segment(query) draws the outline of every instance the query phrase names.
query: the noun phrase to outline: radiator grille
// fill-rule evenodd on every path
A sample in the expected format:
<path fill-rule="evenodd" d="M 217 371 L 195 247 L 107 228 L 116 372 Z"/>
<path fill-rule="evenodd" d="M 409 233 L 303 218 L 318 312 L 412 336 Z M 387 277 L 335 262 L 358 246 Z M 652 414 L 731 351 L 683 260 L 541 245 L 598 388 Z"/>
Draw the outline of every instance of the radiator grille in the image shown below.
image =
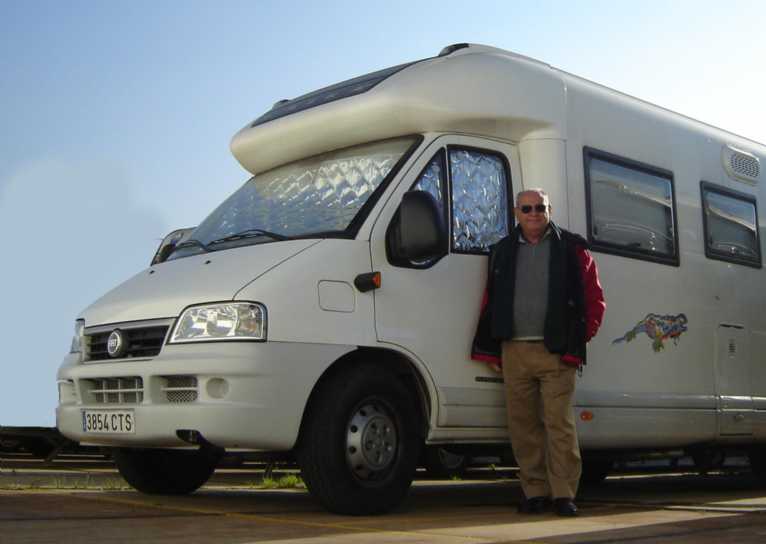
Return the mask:
<path fill-rule="evenodd" d="M 122 358 L 151 357 L 159 354 L 169 326 L 154 326 L 150 327 L 127 329 L 121 329 L 127 345 L 126 351 Z M 107 343 L 111 331 L 106 331 L 86 335 L 87 355 L 87 360 L 110 360 L 107 350 Z"/>
<path fill-rule="evenodd" d="M 143 386 L 143 379 L 140 377 L 121 377 L 119 378 L 98 378 L 83 380 L 82 382 L 84 391 L 89 402 L 97 404 L 138 404 L 142 402 L 144 393 Z"/>
<path fill-rule="evenodd" d="M 166 384 L 162 389 L 166 396 L 168 403 L 187 403 L 196 401 L 198 397 L 198 381 L 196 376 L 165 376 Z"/>

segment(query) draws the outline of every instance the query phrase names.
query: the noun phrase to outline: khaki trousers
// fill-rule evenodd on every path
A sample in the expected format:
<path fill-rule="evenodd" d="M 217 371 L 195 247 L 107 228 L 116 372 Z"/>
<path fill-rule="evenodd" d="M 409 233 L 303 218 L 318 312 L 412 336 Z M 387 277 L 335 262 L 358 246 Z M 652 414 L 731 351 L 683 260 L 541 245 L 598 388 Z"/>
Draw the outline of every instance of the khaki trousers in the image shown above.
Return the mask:
<path fill-rule="evenodd" d="M 561 363 L 559 355 L 549 353 L 542 342 L 505 341 L 502 345 L 503 374 L 506 387 L 508 428 L 513 452 L 519 465 L 521 485 L 526 497 L 551 496 L 555 498 L 575 498 L 581 473 L 581 461 L 572 402 L 575 386 L 576 370 Z"/>

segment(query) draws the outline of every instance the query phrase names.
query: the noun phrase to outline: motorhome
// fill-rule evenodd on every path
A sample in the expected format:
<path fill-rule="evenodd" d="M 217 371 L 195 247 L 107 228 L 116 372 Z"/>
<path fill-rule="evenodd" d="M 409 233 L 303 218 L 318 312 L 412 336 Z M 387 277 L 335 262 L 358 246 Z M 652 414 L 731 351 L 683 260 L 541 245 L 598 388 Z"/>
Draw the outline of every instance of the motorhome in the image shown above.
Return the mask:
<path fill-rule="evenodd" d="M 683 450 L 709 461 L 734 448 L 750 454 L 755 473 L 766 473 L 766 377 L 766 296 L 760 218 L 764 197 L 763 145 L 575 76 L 538 61 L 493 47 L 456 43 L 434 57 L 378 71 L 289 100 L 282 100 L 233 136 L 231 151 L 251 177 L 192 231 L 185 231 L 153 264 L 100 298 L 78 316 L 71 348 L 58 372 L 57 426 L 65 436 L 84 444 L 111 447 L 121 474 L 136 488 L 147 493 L 190 493 L 209 479 L 223 451 L 289 452 L 298 460 L 307 488 L 328 510 L 350 514 L 385 512 L 401 502 L 411 484 L 422 447 L 477 451 L 507 442 L 502 378 L 487 365 L 469 358 L 485 280 L 489 248 L 513 228 L 513 196 L 523 188 L 542 187 L 552 197 L 554 222 L 587 237 L 598 264 L 609 308 L 599 335 L 588 345 L 588 364 L 578 381 L 575 406 L 580 442 L 588 471 L 628 452 Z"/>

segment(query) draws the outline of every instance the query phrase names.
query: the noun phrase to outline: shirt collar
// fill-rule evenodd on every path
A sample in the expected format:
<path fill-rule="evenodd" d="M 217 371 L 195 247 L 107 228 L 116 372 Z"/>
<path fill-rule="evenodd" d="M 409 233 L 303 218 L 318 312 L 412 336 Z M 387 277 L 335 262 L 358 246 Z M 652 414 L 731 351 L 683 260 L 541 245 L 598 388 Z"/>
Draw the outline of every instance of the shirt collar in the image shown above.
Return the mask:
<path fill-rule="evenodd" d="M 548 238 L 551 234 L 552 229 L 551 228 L 550 224 L 549 224 L 546 229 L 546 230 L 540 240 L 540 242 L 541 242 Z M 519 229 L 518 242 L 523 244 L 527 244 L 529 243 L 525 238 L 521 229 Z"/>

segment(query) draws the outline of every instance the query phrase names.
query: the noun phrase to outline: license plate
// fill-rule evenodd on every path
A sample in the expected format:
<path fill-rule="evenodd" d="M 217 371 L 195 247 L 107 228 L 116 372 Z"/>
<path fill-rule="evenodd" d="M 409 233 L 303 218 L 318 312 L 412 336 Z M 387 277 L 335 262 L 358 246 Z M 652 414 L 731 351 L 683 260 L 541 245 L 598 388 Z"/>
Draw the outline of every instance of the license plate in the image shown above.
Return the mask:
<path fill-rule="evenodd" d="M 135 416 L 133 410 L 82 410 L 82 419 L 83 431 L 86 433 L 129 434 L 135 434 Z"/>

